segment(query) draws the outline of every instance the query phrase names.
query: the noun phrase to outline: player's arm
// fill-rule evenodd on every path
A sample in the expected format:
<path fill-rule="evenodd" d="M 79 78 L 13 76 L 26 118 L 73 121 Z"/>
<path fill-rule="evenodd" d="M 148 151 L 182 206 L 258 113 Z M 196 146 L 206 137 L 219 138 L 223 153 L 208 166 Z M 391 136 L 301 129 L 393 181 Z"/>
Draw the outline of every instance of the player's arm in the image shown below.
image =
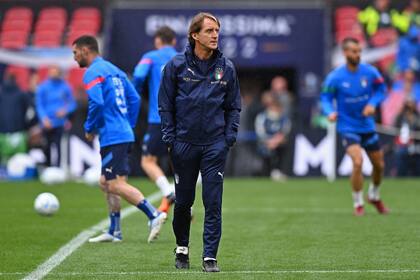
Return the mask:
<path fill-rule="evenodd" d="M 240 90 L 239 83 L 235 68 L 232 65 L 232 76 L 229 80 L 227 90 L 227 94 L 225 98 L 224 104 L 224 108 L 225 114 L 224 112 L 225 122 L 225 135 L 228 146 L 232 146 L 236 141 L 239 124 L 240 115 L 241 107 L 241 103 Z"/>
<path fill-rule="evenodd" d="M 335 85 L 334 78 L 332 73 L 330 73 L 327 77 L 323 85 L 322 90 L 320 96 L 320 104 L 322 112 L 322 113 L 326 115 L 330 121 L 336 121 L 337 117 L 337 113 L 333 103 L 335 98 L 336 98 L 336 92 L 337 90 Z"/>
<path fill-rule="evenodd" d="M 159 89 L 158 100 L 159 112 L 161 119 L 161 123 L 162 139 L 169 147 L 172 146 L 175 139 L 175 99 L 177 90 L 176 75 L 176 70 L 174 66 L 172 61 L 168 62 L 163 70 L 162 78 Z"/>
<path fill-rule="evenodd" d="M 141 59 L 137 65 L 134 70 L 133 77 L 133 83 L 136 89 L 140 95 L 145 82 L 149 74 L 153 61 L 148 55 L 144 55 Z"/>
<path fill-rule="evenodd" d="M 124 78 L 124 84 L 126 101 L 128 112 L 128 119 L 132 128 L 136 127 L 136 123 L 138 118 L 139 110 L 140 98 L 132 83 L 126 78 Z"/>
<path fill-rule="evenodd" d="M 103 95 L 102 84 L 106 78 L 99 76 L 97 76 L 91 79 L 87 78 L 86 80 L 84 79 L 85 84 L 85 88 L 88 95 L 88 108 L 87 117 L 84 126 L 85 132 L 88 134 L 93 134 L 95 130 L 99 127 L 103 125 L 103 110 L 104 104 Z"/>
<path fill-rule="evenodd" d="M 363 111 L 363 115 L 366 116 L 374 115 L 377 106 L 385 99 L 386 93 L 386 86 L 383 78 L 379 72 L 376 68 L 372 68 L 373 70 L 372 94 L 372 95 L 368 102 Z"/>

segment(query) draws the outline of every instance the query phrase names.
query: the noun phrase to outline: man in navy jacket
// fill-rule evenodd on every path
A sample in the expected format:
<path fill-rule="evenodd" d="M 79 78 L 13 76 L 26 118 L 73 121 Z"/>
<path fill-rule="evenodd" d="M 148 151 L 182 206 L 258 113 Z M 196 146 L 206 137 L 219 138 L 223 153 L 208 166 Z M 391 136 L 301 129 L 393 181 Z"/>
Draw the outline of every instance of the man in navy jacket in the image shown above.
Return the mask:
<path fill-rule="evenodd" d="M 189 45 L 184 54 L 177 55 L 165 66 L 159 93 L 159 110 L 162 122 L 162 138 L 169 148 L 174 168 L 176 200 L 174 210 L 173 228 L 177 242 L 175 265 L 177 269 L 189 269 L 189 241 L 191 208 L 195 197 L 195 187 L 199 171 L 202 175 L 203 192 L 202 196 L 205 209 L 205 217 L 203 237 L 204 248 L 203 253 L 203 270 L 207 272 L 218 272 L 219 268 L 217 264 L 216 257 L 221 236 L 221 211 L 224 169 L 228 150 L 235 143 L 239 124 L 239 115 L 241 107 L 239 86 L 236 71 L 231 61 L 224 57 L 218 49 L 218 42 L 220 23 L 218 19 L 209 13 L 199 13 L 192 19 L 189 29 Z"/>

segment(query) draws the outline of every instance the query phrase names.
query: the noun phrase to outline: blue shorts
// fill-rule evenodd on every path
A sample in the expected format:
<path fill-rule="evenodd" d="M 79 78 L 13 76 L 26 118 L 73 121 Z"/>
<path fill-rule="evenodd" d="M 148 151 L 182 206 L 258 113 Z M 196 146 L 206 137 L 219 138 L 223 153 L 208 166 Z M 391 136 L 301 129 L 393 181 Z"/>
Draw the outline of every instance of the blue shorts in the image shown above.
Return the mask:
<path fill-rule="evenodd" d="M 160 124 L 149 124 L 145 135 L 144 135 L 142 147 L 142 155 L 149 155 L 159 157 L 165 155 L 167 155 L 168 151 L 167 152 L 167 147 L 163 141 L 162 139 L 161 126 Z"/>
<path fill-rule="evenodd" d="M 359 145 L 367 151 L 376 151 L 380 150 L 380 148 L 379 137 L 377 133 L 352 133 L 346 132 L 348 133 L 340 133 L 340 135 L 342 139 L 343 146 L 347 149 L 350 145 L 357 144 Z"/>
<path fill-rule="evenodd" d="M 130 151 L 130 147 L 131 143 L 119 143 L 121 144 L 109 145 L 111 146 L 102 147 L 100 151 L 102 161 L 101 174 L 104 175 L 107 181 L 115 179 L 117 175 L 120 176 L 127 176 L 129 173 L 129 158 L 128 156 Z"/>

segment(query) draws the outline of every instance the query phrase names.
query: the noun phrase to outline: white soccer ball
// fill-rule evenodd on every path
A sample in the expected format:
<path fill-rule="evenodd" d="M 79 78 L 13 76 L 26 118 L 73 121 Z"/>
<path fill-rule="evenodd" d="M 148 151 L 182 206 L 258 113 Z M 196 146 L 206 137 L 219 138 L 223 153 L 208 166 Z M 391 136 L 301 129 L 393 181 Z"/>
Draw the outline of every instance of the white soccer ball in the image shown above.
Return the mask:
<path fill-rule="evenodd" d="M 34 202 L 34 207 L 35 211 L 41 215 L 45 215 L 47 216 L 52 215 L 58 211 L 59 207 L 59 202 L 57 198 L 54 194 L 46 192 L 42 193 L 37 196 Z"/>

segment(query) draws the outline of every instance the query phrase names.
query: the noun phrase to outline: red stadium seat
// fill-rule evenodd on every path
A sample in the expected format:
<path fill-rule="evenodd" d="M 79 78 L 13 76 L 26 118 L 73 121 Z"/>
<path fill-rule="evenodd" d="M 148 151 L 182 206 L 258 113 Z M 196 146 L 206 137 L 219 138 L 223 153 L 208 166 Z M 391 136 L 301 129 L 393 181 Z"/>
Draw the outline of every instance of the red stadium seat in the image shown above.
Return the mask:
<path fill-rule="evenodd" d="M 15 31 L 30 32 L 32 24 L 28 21 L 26 20 L 16 19 L 12 19 L 10 20 L 4 20 L 3 23 L 2 28 L 2 32 Z"/>
<path fill-rule="evenodd" d="M 14 7 L 7 10 L 7 11 L 4 18 L 5 21 L 12 20 L 26 20 L 32 23 L 33 15 L 33 13 L 31 9 L 26 7 Z"/>
<path fill-rule="evenodd" d="M 66 23 L 64 20 L 60 19 L 45 19 L 41 20 L 42 19 L 38 20 L 35 26 L 35 33 L 39 32 L 48 31 L 54 31 L 62 33 L 64 31 Z"/>
<path fill-rule="evenodd" d="M 61 32 L 53 31 L 40 31 L 34 34 L 34 36 L 33 45 L 39 47 L 57 47 L 61 45 L 62 35 L 61 37 L 62 33 Z"/>
<path fill-rule="evenodd" d="M 7 31 L 9 32 L 4 32 L 1 34 L 0 41 L 0 47 L 14 49 L 19 49 L 24 48 L 27 44 L 28 34 L 27 32 L 19 31 Z"/>
<path fill-rule="evenodd" d="M 69 32 L 68 37 L 67 35 L 66 45 L 71 46 L 74 40 L 83 35 L 90 35 L 94 36 L 97 34 L 91 30 L 79 30 L 77 31 Z"/>
<path fill-rule="evenodd" d="M 356 7 L 352 6 L 344 6 L 337 8 L 335 11 L 335 18 L 338 19 L 349 18 L 353 19 L 357 19 L 358 14 L 360 10 Z"/>
<path fill-rule="evenodd" d="M 84 72 L 85 74 L 85 69 L 76 67 L 77 68 L 71 68 L 68 72 L 67 76 L 67 80 L 71 86 L 75 94 L 77 91 L 84 90 L 83 78 Z"/>
<path fill-rule="evenodd" d="M 83 7 L 85 8 L 80 8 L 76 9 L 73 13 L 73 20 L 88 19 L 93 19 L 100 20 L 101 16 L 101 13 L 98 8 L 92 7 Z"/>
<path fill-rule="evenodd" d="M 72 32 L 78 32 L 79 30 L 83 30 L 92 32 L 93 34 L 97 34 L 99 30 L 100 26 L 98 21 L 92 20 L 88 20 L 84 19 L 86 20 L 73 20 L 69 27 L 71 33 Z"/>
<path fill-rule="evenodd" d="M 397 41 L 398 39 L 398 35 L 397 31 L 393 28 L 381 28 L 370 38 L 370 42 L 372 45 L 377 47 L 391 44 Z"/>
<path fill-rule="evenodd" d="M 5 73 L 8 74 L 12 74 L 16 77 L 16 81 L 21 90 L 26 91 L 30 90 L 29 89 L 30 69 L 20 66 L 10 65 L 6 67 Z"/>
<path fill-rule="evenodd" d="M 42 9 L 39 14 L 38 20 L 60 20 L 64 22 L 68 21 L 67 20 L 67 13 L 65 9 L 61 7 L 48 7 Z"/>

